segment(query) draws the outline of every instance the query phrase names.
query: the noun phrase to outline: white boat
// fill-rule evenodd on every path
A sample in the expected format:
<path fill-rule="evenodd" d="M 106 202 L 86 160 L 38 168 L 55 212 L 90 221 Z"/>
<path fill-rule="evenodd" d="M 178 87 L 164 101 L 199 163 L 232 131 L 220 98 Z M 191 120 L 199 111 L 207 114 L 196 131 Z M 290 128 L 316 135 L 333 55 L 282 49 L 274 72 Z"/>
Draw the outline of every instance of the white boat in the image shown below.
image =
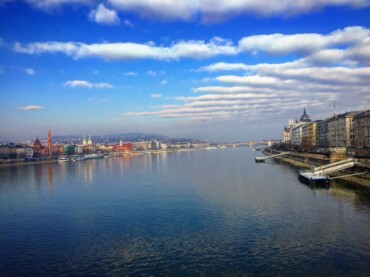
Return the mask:
<path fill-rule="evenodd" d="M 62 156 L 58 158 L 58 162 L 70 162 L 74 160 L 70 157 Z"/>
<path fill-rule="evenodd" d="M 312 171 L 300 171 L 298 175 L 299 180 L 300 180 L 311 185 L 326 186 L 330 185 L 329 184 L 330 179 L 328 175 L 324 174 L 313 173 Z"/>
<path fill-rule="evenodd" d="M 76 156 L 78 157 L 73 157 L 73 161 L 80 161 L 85 160 L 87 159 L 83 156 Z"/>
<path fill-rule="evenodd" d="M 86 154 L 85 157 L 86 160 L 93 159 L 99 159 L 105 157 L 103 156 L 105 155 L 96 153 L 94 154 Z"/>

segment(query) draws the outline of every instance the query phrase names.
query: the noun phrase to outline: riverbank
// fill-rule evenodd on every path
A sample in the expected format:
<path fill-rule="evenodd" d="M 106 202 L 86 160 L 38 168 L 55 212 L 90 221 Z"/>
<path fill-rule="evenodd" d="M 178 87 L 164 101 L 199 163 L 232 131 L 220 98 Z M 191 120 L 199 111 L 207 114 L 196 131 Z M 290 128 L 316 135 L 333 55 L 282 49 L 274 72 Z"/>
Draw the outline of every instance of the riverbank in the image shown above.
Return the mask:
<path fill-rule="evenodd" d="M 47 164 L 55 163 L 59 162 L 55 159 L 51 159 L 47 160 L 39 160 L 35 161 L 31 160 L 30 161 L 20 160 L 16 160 L 8 162 L 0 162 L 0 168 L 4 167 L 8 167 L 25 166 L 30 165 Z"/>
<path fill-rule="evenodd" d="M 336 179 L 358 189 L 366 191 L 368 193 L 370 193 L 370 166 L 363 164 L 358 164 L 354 168 L 329 174 L 330 178 L 339 177 L 340 178 Z M 272 159 L 278 160 L 298 168 L 305 169 L 309 169 L 313 166 L 318 166 L 330 163 L 329 160 L 325 155 L 305 153 L 295 153 L 291 152 L 284 156 L 275 157 Z M 363 177 L 356 176 L 338 177 L 344 175 L 347 175 L 355 173 L 367 172 Z M 268 156 L 277 153 L 265 150 L 264 149 L 263 153 Z"/>
<path fill-rule="evenodd" d="M 44 164 L 56 163 L 59 161 L 58 160 L 54 158 L 55 159 L 40 159 L 36 160 L 34 159 L 26 160 L 22 159 L 14 160 L 5 160 L 7 161 L 0 160 L 0 168 L 12 167 L 23 166 L 33 165 Z M 155 154 L 155 155 L 160 154 L 179 152 L 186 151 L 190 151 L 190 149 L 183 149 L 179 150 L 175 149 L 170 149 L 166 150 L 153 150 L 149 152 L 138 151 L 126 152 L 119 153 L 118 155 L 106 156 L 110 158 L 126 157 L 141 156 Z M 198 150 L 200 149 L 195 149 Z"/>

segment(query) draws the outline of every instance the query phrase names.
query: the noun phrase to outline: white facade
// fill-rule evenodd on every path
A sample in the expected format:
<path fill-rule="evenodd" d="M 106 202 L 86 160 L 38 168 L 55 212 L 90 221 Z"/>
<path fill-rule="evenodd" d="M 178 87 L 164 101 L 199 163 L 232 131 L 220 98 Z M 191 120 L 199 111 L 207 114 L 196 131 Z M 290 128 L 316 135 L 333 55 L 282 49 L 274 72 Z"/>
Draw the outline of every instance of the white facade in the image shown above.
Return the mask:
<path fill-rule="evenodd" d="M 300 145 L 302 141 L 303 135 L 303 126 L 307 125 L 308 124 L 304 122 L 300 122 L 299 124 L 298 122 L 296 126 L 291 128 L 290 133 L 291 139 L 291 143 L 295 145 Z"/>
<path fill-rule="evenodd" d="M 293 128 L 299 125 L 299 123 L 296 123 L 294 120 L 289 118 L 288 121 L 288 125 L 285 129 L 284 127 L 283 136 L 283 142 L 286 143 L 291 143 L 292 140 L 291 135 L 292 128 Z"/>
<path fill-rule="evenodd" d="M 32 158 L 33 156 L 33 152 L 32 147 L 24 147 L 25 158 Z"/>

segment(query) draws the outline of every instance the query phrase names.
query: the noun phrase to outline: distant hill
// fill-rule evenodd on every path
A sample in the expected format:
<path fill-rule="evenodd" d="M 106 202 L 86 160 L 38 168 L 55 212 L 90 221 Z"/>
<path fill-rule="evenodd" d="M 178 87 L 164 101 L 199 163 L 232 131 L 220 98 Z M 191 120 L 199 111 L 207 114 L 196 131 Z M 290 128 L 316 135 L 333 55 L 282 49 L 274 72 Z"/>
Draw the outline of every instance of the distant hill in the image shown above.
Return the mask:
<path fill-rule="evenodd" d="M 117 143 L 121 140 L 133 142 L 146 140 L 145 141 L 169 141 L 169 137 L 159 134 L 136 133 L 127 133 L 125 134 L 117 134 L 97 136 L 92 135 L 92 139 L 94 143 L 113 143 L 117 142 Z M 68 135 L 64 136 L 53 136 L 52 139 L 54 143 L 73 143 L 77 144 L 82 143 L 83 135 Z M 45 141 L 48 139 L 44 138 L 40 141 Z M 86 135 L 86 139 L 88 139 L 89 135 Z"/>

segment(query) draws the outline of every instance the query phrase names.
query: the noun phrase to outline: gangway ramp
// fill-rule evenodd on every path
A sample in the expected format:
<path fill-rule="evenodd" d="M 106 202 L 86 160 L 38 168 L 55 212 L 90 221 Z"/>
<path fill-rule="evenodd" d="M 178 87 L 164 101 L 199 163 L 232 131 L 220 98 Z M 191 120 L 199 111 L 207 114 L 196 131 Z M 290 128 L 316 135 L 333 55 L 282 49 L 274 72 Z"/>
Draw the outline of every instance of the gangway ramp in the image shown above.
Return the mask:
<path fill-rule="evenodd" d="M 269 158 L 272 158 L 285 155 L 289 154 L 289 152 L 283 152 L 278 154 L 262 157 L 256 157 L 255 160 L 257 162 L 262 162 Z"/>
<path fill-rule="evenodd" d="M 357 162 L 356 159 L 350 158 L 348 159 L 347 159 L 332 163 L 317 167 L 313 168 L 313 173 L 318 174 L 329 174 L 338 171 L 350 168 L 356 165 Z"/>

